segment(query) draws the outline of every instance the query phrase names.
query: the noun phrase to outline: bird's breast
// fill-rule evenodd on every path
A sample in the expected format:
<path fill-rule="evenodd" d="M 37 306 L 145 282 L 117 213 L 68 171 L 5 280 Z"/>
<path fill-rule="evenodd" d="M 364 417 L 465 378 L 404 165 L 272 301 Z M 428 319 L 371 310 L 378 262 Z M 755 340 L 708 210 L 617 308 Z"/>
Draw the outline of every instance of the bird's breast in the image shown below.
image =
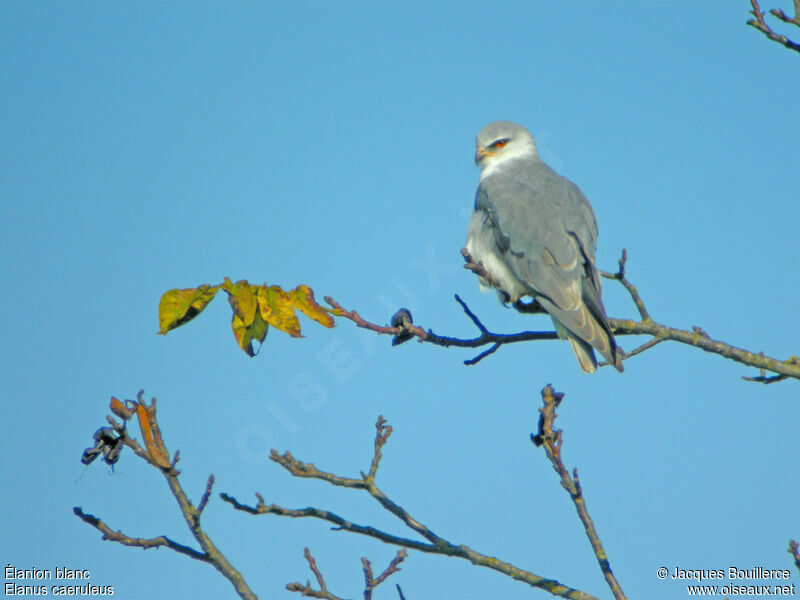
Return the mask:
<path fill-rule="evenodd" d="M 499 250 L 496 237 L 498 233 L 483 211 L 479 211 L 473 213 L 467 232 L 466 248 L 472 257 L 474 262 L 479 262 L 496 283 L 498 288 L 507 294 L 512 302 L 529 293 L 527 287 L 515 276 L 506 260 L 505 254 Z M 481 286 L 485 288 L 490 286 L 489 282 L 481 280 Z"/>

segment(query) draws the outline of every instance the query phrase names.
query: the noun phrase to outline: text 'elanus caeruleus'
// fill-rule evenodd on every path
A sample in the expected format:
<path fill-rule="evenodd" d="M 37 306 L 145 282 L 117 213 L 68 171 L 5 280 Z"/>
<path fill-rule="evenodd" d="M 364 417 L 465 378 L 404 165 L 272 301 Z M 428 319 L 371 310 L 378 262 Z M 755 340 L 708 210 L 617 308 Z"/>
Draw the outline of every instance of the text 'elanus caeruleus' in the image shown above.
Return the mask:
<path fill-rule="evenodd" d="M 482 169 L 473 212 L 468 228 L 466 248 L 476 262 L 480 262 L 491 277 L 504 301 L 513 303 L 525 296 L 535 298 L 551 317 L 558 335 L 568 340 L 583 372 L 593 372 L 598 367 L 593 348 L 619 371 L 623 372 L 622 351 L 617 346 L 608 324 L 601 298 L 600 277 L 595 264 L 597 225 L 593 211 L 586 198 L 575 184 L 558 174 L 540 160 L 533 137 L 523 126 L 499 120 L 484 127 L 477 135 L 475 161 Z"/>

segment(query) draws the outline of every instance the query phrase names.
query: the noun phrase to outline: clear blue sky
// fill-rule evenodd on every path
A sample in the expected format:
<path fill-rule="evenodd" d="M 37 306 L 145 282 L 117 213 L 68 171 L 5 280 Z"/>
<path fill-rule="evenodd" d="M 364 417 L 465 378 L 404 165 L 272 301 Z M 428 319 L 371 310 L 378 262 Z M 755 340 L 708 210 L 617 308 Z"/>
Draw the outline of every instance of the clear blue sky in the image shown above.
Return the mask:
<path fill-rule="evenodd" d="M 570 501 L 543 455 L 527 438 L 536 427 L 539 390 L 548 382 L 567 395 L 560 414 L 566 464 L 579 468 L 587 502 L 617 575 L 630 598 L 685 598 L 681 585 L 656 579 L 656 568 L 791 567 L 787 539 L 800 537 L 797 381 L 763 386 L 740 380 L 755 370 L 670 342 L 631 360 L 623 376 L 609 370 L 583 376 L 566 343 L 547 342 L 506 347 L 474 368 L 461 364 L 476 353 L 410 343 L 397 348 L 344 322 L 329 332 L 306 320 L 301 341 L 272 330 L 259 356 L 249 360 L 232 341 L 227 302 L 221 295 L 198 320 L 164 337 L 155 336 L 157 300 L 166 289 L 241 278 L 291 287 L 302 282 L 381 323 L 407 305 L 418 323 L 446 335 L 472 336 L 475 330 L 451 297 L 458 292 L 490 328 L 507 332 L 549 327 L 549 319 L 505 311 L 459 264 L 478 173 L 472 162 L 474 135 L 492 119 L 515 120 L 533 131 L 544 159 L 583 189 L 598 215 L 600 267 L 613 271 L 622 248 L 629 249 L 629 273 L 656 320 L 678 327 L 702 326 L 712 337 L 781 358 L 800 353 L 798 167 L 800 58 L 745 26 L 749 2 L 722 3 L 570 3 L 417 3 L 5 2 L 0 5 L 0 266 L 6 286 L 0 367 L 4 384 L 0 560 L 3 566 L 89 569 L 95 585 L 112 585 L 121 598 L 233 598 L 232 588 L 210 567 L 165 550 L 143 552 L 107 542 L 70 512 L 76 504 L 130 535 L 193 542 L 160 475 L 125 451 L 115 473 L 99 463 L 84 471 L 79 456 L 103 421 L 110 395 L 131 399 L 141 387 L 159 398 L 160 423 L 170 450 L 181 449 L 182 483 L 196 502 L 211 472 L 220 490 L 249 501 L 255 492 L 288 507 L 316 506 L 405 535 L 402 525 L 360 493 L 293 478 L 263 457 L 272 446 L 342 475 L 355 476 L 370 463 L 375 418 L 382 413 L 394 427 L 377 480 L 385 491 L 438 534 L 601 597 L 610 597 Z M 335 594 L 361 596 L 361 555 L 382 569 L 395 552 L 377 541 L 330 530 L 323 522 L 246 516 L 214 497 L 203 518 L 208 532 L 262 598 L 291 598 L 283 585 L 311 577 L 301 553 L 309 546 Z M 413 554 L 375 598 L 396 598 L 395 582 L 409 598 L 545 598 L 549 595 L 462 561 Z M 615 317 L 635 317 L 635 309 L 619 288 L 605 283 L 605 307 Z"/>

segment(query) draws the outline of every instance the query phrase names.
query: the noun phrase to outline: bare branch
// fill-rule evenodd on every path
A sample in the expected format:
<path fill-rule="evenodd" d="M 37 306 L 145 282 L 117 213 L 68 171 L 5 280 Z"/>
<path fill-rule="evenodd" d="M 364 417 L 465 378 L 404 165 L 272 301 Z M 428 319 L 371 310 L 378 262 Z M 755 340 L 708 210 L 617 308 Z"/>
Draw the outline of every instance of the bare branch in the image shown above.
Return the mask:
<path fill-rule="evenodd" d="M 402 549 L 397 552 L 395 557 L 383 572 L 374 581 L 373 588 L 381 583 L 391 575 L 401 570 L 399 566 L 407 557 L 407 552 Z"/>
<path fill-rule="evenodd" d="M 327 591 L 327 587 L 321 574 L 316 565 L 315 561 L 311 555 L 309 550 L 306 546 L 304 549 L 304 556 L 309 563 L 309 567 L 314 574 L 320 587 L 322 591 Z"/>
<path fill-rule="evenodd" d="M 625 352 L 624 359 L 628 359 L 649 349 L 666 340 L 659 338 L 654 338 L 639 346 L 633 350 Z M 602 361 L 604 362 L 598 363 L 598 366 L 606 366 L 610 364 L 606 361 Z"/>
<path fill-rule="evenodd" d="M 790 540 L 789 545 L 789 552 L 792 556 L 794 560 L 794 564 L 800 573 L 800 552 L 798 542 L 794 540 Z"/>
<path fill-rule="evenodd" d="M 501 347 L 501 343 L 496 343 L 488 349 L 482 352 L 473 358 L 464 361 L 464 365 L 470 366 L 474 365 L 495 352 Z"/>
<path fill-rule="evenodd" d="M 198 521 L 208 502 L 210 497 L 215 480 L 214 474 L 209 475 L 209 476 L 205 490 L 197 507 L 197 517 Z"/>
<path fill-rule="evenodd" d="M 271 514 L 294 518 L 311 517 L 326 521 L 335 525 L 332 529 L 356 533 L 377 539 L 385 543 L 429 553 L 447 554 L 442 552 L 433 544 L 429 544 L 417 541 L 387 533 L 370 526 L 360 525 L 337 514 L 327 510 L 311 507 L 296 509 L 285 508 L 275 504 L 266 505 L 260 494 L 256 494 L 259 501 L 254 507 L 240 502 L 235 497 L 222 492 L 219 497 L 224 501 L 230 503 L 235 509 L 252 515 Z"/>
<path fill-rule="evenodd" d="M 629 282 L 625 275 L 626 271 L 627 253 L 626 249 L 623 249 L 621 257 L 618 262 L 619 266 L 617 273 L 612 274 L 604 271 L 600 271 L 601 276 L 619 281 L 629 293 L 634 303 L 638 310 L 643 321 L 651 320 L 651 318 L 640 296 L 636 287 Z"/>
<path fill-rule="evenodd" d="M 375 485 L 374 480 L 381 454 L 381 449 L 391 433 L 391 427 L 387 426 L 385 420 L 381 415 L 376 424 L 376 435 L 374 443 L 374 452 L 369 475 L 362 473 L 360 479 L 342 477 L 320 470 L 312 463 L 306 463 L 296 460 L 288 451 L 281 455 L 272 449 L 269 458 L 282 466 L 293 475 L 299 477 L 320 479 L 336 486 L 367 490 L 384 508 L 395 515 L 410 528 L 435 545 L 443 540 L 390 499 Z"/>
<path fill-rule="evenodd" d="M 345 309 L 330 296 L 325 296 L 324 299 L 334 310 L 335 315 L 352 321 L 359 327 L 381 334 L 396 336 L 406 334 L 410 334 L 415 336 L 422 340 L 426 338 L 427 334 L 422 328 L 416 327 L 410 324 L 406 326 L 382 326 L 366 321 L 355 311 L 348 311 Z"/>
<path fill-rule="evenodd" d="M 291 583 L 286 586 L 287 590 L 300 593 L 302 596 L 327 600 L 343 600 L 329 590 L 319 569 L 308 548 L 304 548 L 304 555 L 320 589 L 313 589 L 309 580 L 304 584 L 297 582 Z M 362 567 L 365 579 L 364 600 L 371 600 L 373 590 L 392 574 L 400 570 L 399 566 L 406 557 L 408 553 L 402 548 L 378 578 L 374 578 L 370 561 L 362 556 Z"/>
<path fill-rule="evenodd" d="M 762 353 L 755 353 L 711 338 L 707 335 L 703 335 L 695 331 L 682 330 L 659 324 L 654 321 L 642 321 L 638 322 L 621 319 L 607 319 L 615 335 L 626 335 L 643 334 L 650 335 L 663 341 L 671 340 L 696 347 L 710 353 L 716 354 L 740 363 L 796 379 L 800 379 L 800 364 L 795 356 L 784 361 L 766 356 Z"/>
<path fill-rule="evenodd" d="M 289 451 L 280 454 L 272 448 L 270 455 L 270 459 L 279 464 L 296 477 L 320 479 L 337 486 L 360 489 L 364 489 L 366 486 L 363 479 L 359 479 L 342 477 L 326 472 L 320 470 L 312 463 L 306 463 L 296 460 Z"/>
<path fill-rule="evenodd" d="M 568 587 L 555 580 L 542 577 L 491 556 L 479 553 L 464 545 L 457 545 L 442 538 L 436 543 L 425 543 L 394 535 L 370 526 L 357 524 L 330 511 L 313 507 L 308 507 L 301 509 L 287 509 L 274 504 L 267 505 L 261 500 L 254 506 L 245 505 L 228 494 L 221 493 L 221 499 L 229 503 L 236 509 L 253 515 L 268 514 L 295 518 L 310 517 L 327 521 L 336 525 L 335 530 L 361 534 L 386 543 L 426 553 L 463 558 L 478 566 L 484 566 L 534 587 L 545 590 L 556 596 L 576 600 L 598 600 L 595 596 Z"/>
<path fill-rule="evenodd" d="M 460 304 L 462 308 L 467 315 L 481 332 L 482 333 L 489 333 L 488 330 L 473 312 L 469 308 L 463 300 L 456 294 L 455 297 L 456 301 Z"/>
<path fill-rule="evenodd" d="M 405 549 L 400 549 L 394 558 L 383 572 L 376 578 L 374 578 L 370 561 L 362 557 L 362 564 L 364 573 L 365 581 L 364 600 L 372 600 L 372 591 L 391 575 L 401 570 L 399 566 L 407 557 L 407 553 Z"/>
<path fill-rule="evenodd" d="M 139 547 L 144 549 L 157 548 L 163 546 L 194 559 L 205 562 L 210 562 L 210 558 L 205 554 L 185 545 L 176 542 L 165 536 L 159 536 L 155 538 L 134 538 L 123 534 L 120 530 L 114 531 L 97 517 L 91 514 L 85 513 L 81 508 L 76 506 L 72 509 L 76 516 L 102 533 L 102 539 L 105 541 L 114 541 L 126 546 L 135 547 Z"/>
<path fill-rule="evenodd" d="M 325 300 L 337 310 L 337 316 L 345 318 L 352 321 L 358 326 L 380 334 L 396 336 L 409 331 L 421 341 L 439 346 L 448 347 L 476 348 L 492 343 L 503 344 L 537 340 L 554 340 L 559 338 L 555 332 L 543 332 L 529 331 L 513 334 L 499 334 L 488 331 L 467 307 L 466 312 L 479 329 L 483 328 L 481 335 L 475 338 L 465 339 L 438 335 L 429 330 L 425 330 L 417 325 L 409 328 L 381 326 L 367 321 L 354 311 L 346 311 L 334 300 L 326 295 Z M 456 296 L 456 300 L 466 307 L 462 300 Z"/>
<path fill-rule="evenodd" d="M 544 405 L 539 411 L 540 415 L 538 433 L 530 437 L 536 446 L 543 446 L 546 454 L 554 469 L 561 479 L 561 484 L 571 497 L 602 572 L 616 600 L 626 600 L 625 596 L 611 569 L 609 561 L 587 509 L 579 479 L 577 469 L 574 469 L 571 477 L 561 458 L 562 431 L 553 429 L 556 416 L 556 410 L 565 395 L 556 391 L 548 384 L 541 392 Z"/>
<path fill-rule="evenodd" d="M 371 526 L 357 524 L 330 511 L 314 507 L 291 509 L 274 504 L 267 505 L 260 494 L 256 494 L 258 501 L 254 506 L 243 504 L 232 496 L 222 493 L 220 497 L 236 509 L 252 515 L 270 514 L 295 518 L 310 517 L 326 521 L 335 525 L 334 530 L 347 531 L 367 536 L 397 546 L 427 553 L 463 558 L 478 566 L 486 567 L 528 584 L 532 587 L 545 590 L 555 596 L 577 600 L 597 600 L 594 596 L 564 585 L 555 580 L 542 577 L 491 556 L 480 553 L 463 544 L 456 544 L 437 535 L 381 491 L 374 483 L 382 449 L 387 441 L 391 431 L 382 416 L 377 419 L 373 456 L 369 473 L 361 475 L 361 479 L 343 477 L 319 470 L 313 463 L 300 462 L 288 452 L 280 454 L 273 450 L 270 457 L 294 476 L 319 479 L 337 486 L 365 490 L 385 508 L 403 522 L 406 526 L 425 539 L 428 543 L 402 537 L 383 531 Z M 293 591 L 300 591 L 307 587 L 301 586 Z"/>
<path fill-rule="evenodd" d="M 757 0 L 751 0 L 752 9 L 750 12 L 754 18 L 747 21 L 747 25 L 754 27 L 763 33 L 767 38 L 780 44 L 789 49 L 800 52 L 800 44 L 796 43 L 785 36 L 777 33 L 767 24 L 764 18 L 765 14 L 760 8 Z M 795 17 L 788 17 L 781 9 L 773 9 L 769 12 L 781 21 L 787 24 L 791 24 L 800 27 L 800 1 L 794 0 Z"/>
<path fill-rule="evenodd" d="M 381 414 L 376 421 L 376 436 L 374 442 L 374 453 L 370 468 L 368 475 L 361 474 L 364 480 L 374 481 L 381 458 L 382 458 L 381 449 L 386 443 L 393 430 L 391 426 L 387 425 L 384 418 Z"/>
<path fill-rule="evenodd" d="M 295 592 L 300 592 L 301 596 L 329 600 L 343 600 L 333 594 L 328 590 L 325 582 L 307 546 L 304 550 L 304 555 L 316 579 L 319 586 L 319 590 L 314 590 L 311 586 L 310 582 L 307 581 L 305 585 L 296 582 L 287 584 L 286 589 Z"/>

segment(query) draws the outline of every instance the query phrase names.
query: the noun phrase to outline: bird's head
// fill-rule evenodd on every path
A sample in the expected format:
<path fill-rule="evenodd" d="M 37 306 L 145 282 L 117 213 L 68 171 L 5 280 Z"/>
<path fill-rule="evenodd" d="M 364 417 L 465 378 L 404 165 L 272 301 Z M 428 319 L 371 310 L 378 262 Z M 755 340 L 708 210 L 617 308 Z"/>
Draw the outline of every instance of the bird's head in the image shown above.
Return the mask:
<path fill-rule="evenodd" d="M 482 168 L 482 179 L 493 171 L 503 162 L 518 158 L 538 158 L 536 147 L 532 136 L 527 129 L 517 124 L 506 121 L 496 121 L 483 128 L 477 135 L 475 161 L 477 165 Z"/>

